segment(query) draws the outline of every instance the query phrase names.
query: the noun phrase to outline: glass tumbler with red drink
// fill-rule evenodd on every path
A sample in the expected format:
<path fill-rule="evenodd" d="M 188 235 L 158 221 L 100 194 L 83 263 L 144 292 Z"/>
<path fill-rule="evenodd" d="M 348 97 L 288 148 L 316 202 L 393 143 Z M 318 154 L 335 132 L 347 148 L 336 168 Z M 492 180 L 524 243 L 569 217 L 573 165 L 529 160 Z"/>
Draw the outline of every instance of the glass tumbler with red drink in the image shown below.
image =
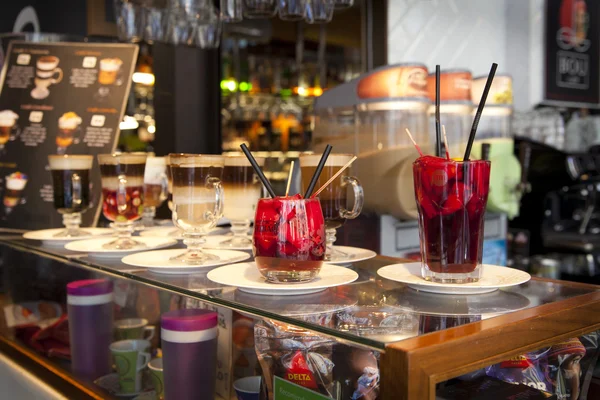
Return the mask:
<path fill-rule="evenodd" d="M 132 249 L 138 247 L 144 247 L 144 244 L 132 239 L 133 223 L 141 218 L 143 211 L 144 175 L 147 153 L 121 153 L 117 154 L 98 154 L 101 175 L 103 202 L 102 207 L 104 216 L 110 221 L 114 221 L 112 225 L 118 237 L 116 240 L 104 245 L 105 249 Z"/>
<path fill-rule="evenodd" d="M 305 199 L 300 195 L 260 199 L 256 211 L 253 239 L 253 249 L 257 266 L 260 272 L 269 282 L 278 283 L 293 283 L 310 281 L 317 277 L 322 266 L 325 255 L 325 224 L 319 198 Z"/>
<path fill-rule="evenodd" d="M 482 273 L 482 251 L 484 231 L 484 216 L 489 190 L 490 162 L 485 160 L 457 161 L 431 156 L 418 157 L 413 165 L 414 187 L 419 217 L 419 229 L 422 264 L 421 271 L 423 279 L 444 283 L 463 283 L 479 281 Z"/>

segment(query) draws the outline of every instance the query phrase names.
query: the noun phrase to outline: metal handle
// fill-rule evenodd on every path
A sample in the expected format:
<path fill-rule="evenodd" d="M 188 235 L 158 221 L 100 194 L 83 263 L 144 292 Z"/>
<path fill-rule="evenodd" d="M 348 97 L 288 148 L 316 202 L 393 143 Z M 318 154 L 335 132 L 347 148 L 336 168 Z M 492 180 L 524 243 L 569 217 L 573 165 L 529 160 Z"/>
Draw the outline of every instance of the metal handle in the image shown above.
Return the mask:
<path fill-rule="evenodd" d="M 72 188 L 72 205 L 75 206 L 80 206 L 82 202 L 81 195 L 82 195 L 82 191 L 81 178 L 77 173 L 75 173 L 71 176 Z"/>
<path fill-rule="evenodd" d="M 126 190 L 127 180 L 125 174 L 120 174 L 118 177 L 118 186 L 116 198 L 118 211 L 120 214 L 124 213 L 127 209 L 127 195 Z"/>
<path fill-rule="evenodd" d="M 352 210 L 350 211 L 342 208 L 340 211 L 341 216 L 346 219 L 353 219 L 359 216 L 362 210 L 364 201 L 364 194 L 363 189 L 359 182 L 357 178 L 349 176 L 343 176 L 342 179 L 342 190 L 345 190 L 345 188 L 349 183 L 352 187 L 355 201 Z"/>

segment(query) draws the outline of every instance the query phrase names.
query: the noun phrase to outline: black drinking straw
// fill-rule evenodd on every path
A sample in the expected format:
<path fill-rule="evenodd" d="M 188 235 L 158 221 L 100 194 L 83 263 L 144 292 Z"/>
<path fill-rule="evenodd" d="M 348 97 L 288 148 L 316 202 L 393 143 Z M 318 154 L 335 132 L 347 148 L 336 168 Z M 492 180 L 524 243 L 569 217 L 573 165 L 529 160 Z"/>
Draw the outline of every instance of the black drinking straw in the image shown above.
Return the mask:
<path fill-rule="evenodd" d="M 305 193 L 304 198 L 308 199 L 312 193 L 316 184 L 325 165 L 327 159 L 332 149 L 332 146 L 328 144 L 325 149 L 320 160 L 316 170 Z"/>
<path fill-rule="evenodd" d="M 466 149 L 464 154 L 463 161 L 468 161 L 478 126 L 486 100 L 492 84 L 498 64 L 493 63 L 480 101 L 478 106 L 471 130 Z"/>
<path fill-rule="evenodd" d="M 435 79 L 436 83 L 435 111 L 435 118 L 436 140 L 436 156 L 441 157 L 442 153 L 443 155 L 442 148 L 441 132 L 440 113 L 440 65 L 436 65 Z"/>
<path fill-rule="evenodd" d="M 262 171 L 260 167 L 245 144 L 241 144 L 241 148 L 250 163 L 260 179 L 272 198 L 277 197 L 270 183 Z"/>

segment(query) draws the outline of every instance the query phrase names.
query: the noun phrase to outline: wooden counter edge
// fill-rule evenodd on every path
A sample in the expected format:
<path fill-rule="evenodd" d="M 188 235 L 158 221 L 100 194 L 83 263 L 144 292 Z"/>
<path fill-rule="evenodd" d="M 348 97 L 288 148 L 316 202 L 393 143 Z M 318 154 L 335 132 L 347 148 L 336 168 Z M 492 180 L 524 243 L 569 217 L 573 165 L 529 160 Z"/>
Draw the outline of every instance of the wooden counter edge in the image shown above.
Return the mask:
<path fill-rule="evenodd" d="M 388 345 L 382 357 L 382 391 L 386 399 L 412 400 L 435 399 L 435 384 L 527 352 L 546 347 L 561 341 L 600 329 L 600 292 L 595 292 L 523 310 L 473 323 L 408 339 Z"/>

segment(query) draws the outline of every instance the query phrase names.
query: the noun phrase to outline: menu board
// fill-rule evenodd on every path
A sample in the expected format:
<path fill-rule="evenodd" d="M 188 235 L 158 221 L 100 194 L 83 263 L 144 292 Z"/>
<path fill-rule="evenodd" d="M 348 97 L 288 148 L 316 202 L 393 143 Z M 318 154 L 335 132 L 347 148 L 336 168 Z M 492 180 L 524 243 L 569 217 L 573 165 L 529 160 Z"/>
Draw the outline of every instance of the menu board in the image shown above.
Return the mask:
<path fill-rule="evenodd" d="M 95 155 L 91 176 L 91 206 L 83 215 L 83 226 L 94 226 L 98 220 L 101 202 L 101 181 L 96 154 L 113 153 L 118 142 L 119 126 L 130 90 L 133 71 L 139 47 L 129 44 L 51 43 L 35 43 L 14 41 L 9 47 L 0 78 L 0 199 L 0 228 L 26 230 L 62 227 L 62 218 L 54 209 L 52 177 L 48 165 L 48 154 L 84 154 Z"/>

